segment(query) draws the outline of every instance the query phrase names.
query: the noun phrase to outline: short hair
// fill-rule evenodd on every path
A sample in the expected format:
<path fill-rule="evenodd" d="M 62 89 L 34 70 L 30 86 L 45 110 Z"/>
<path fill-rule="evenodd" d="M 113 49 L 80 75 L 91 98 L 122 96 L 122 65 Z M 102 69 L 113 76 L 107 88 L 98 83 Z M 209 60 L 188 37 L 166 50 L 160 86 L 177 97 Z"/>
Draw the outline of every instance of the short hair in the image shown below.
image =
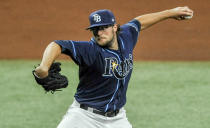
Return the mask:
<path fill-rule="evenodd" d="M 120 26 L 120 24 L 117 24 L 117 29 L 116 34 L 119 35 L 122 29 Z"/>

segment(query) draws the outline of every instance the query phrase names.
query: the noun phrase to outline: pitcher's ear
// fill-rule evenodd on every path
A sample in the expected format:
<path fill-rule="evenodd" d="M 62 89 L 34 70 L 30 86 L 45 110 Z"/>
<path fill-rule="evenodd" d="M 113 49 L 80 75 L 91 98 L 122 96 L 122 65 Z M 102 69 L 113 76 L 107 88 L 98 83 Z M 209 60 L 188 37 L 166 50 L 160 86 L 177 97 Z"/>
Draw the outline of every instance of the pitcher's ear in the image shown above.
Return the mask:
<path fill-rule="evenodd" d="M 113 26 L 114 31 L 117 31 L 118 27 L 117 23 L 116 25 L 115 23 Z"/>

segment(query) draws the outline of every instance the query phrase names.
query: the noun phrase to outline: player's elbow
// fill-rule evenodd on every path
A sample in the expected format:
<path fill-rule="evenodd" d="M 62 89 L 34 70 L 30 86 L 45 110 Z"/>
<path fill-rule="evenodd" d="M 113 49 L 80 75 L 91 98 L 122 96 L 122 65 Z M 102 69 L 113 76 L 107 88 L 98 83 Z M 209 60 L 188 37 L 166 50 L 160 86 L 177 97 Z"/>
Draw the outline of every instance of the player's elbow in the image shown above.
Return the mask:
<path fill-rule="evenodd" d="M 149 26 L 147 22 L 145 21 L 144 17 L 140 16 L 135 18 L 133 18 L 140 22 L 141 26 L 141 31 L 145 29 Z"/>

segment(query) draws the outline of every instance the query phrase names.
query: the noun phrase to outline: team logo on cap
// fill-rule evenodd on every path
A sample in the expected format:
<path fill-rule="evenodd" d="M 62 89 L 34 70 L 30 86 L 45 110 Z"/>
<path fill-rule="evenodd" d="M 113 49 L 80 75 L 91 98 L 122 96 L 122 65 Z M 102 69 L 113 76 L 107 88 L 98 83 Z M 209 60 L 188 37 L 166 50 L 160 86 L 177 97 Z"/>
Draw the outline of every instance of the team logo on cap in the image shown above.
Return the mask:
<path fill-rule="evenodd" d="M 96 22 L 100 22 L 101 20 L 101 16 L 97 14 L 94 14 L 93 17 L 95 19 L 92 19 Z"/>

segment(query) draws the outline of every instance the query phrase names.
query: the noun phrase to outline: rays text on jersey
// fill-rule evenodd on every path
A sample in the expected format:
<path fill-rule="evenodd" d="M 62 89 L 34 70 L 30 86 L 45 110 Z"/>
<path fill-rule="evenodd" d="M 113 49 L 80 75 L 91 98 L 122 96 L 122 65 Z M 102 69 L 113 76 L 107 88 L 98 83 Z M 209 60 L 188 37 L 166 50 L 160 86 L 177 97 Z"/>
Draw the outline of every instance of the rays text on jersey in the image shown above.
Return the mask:
<path fill-rule="evenodd" d="M 105 58 L 105 71 L 103 75 L 103 76 L 107 77 L 108 76 L 113 76 L 113 75 L 118 79 L 122 79 L 126 77 L 129 73 L 130 71 L 133 67 L 133 61 L 132 56 L 133 55 L 129 54 L 129 58 L 127 58 L 123 61 L 119 62 L 117 58 L 113 57 L 107 58 Z"/>

